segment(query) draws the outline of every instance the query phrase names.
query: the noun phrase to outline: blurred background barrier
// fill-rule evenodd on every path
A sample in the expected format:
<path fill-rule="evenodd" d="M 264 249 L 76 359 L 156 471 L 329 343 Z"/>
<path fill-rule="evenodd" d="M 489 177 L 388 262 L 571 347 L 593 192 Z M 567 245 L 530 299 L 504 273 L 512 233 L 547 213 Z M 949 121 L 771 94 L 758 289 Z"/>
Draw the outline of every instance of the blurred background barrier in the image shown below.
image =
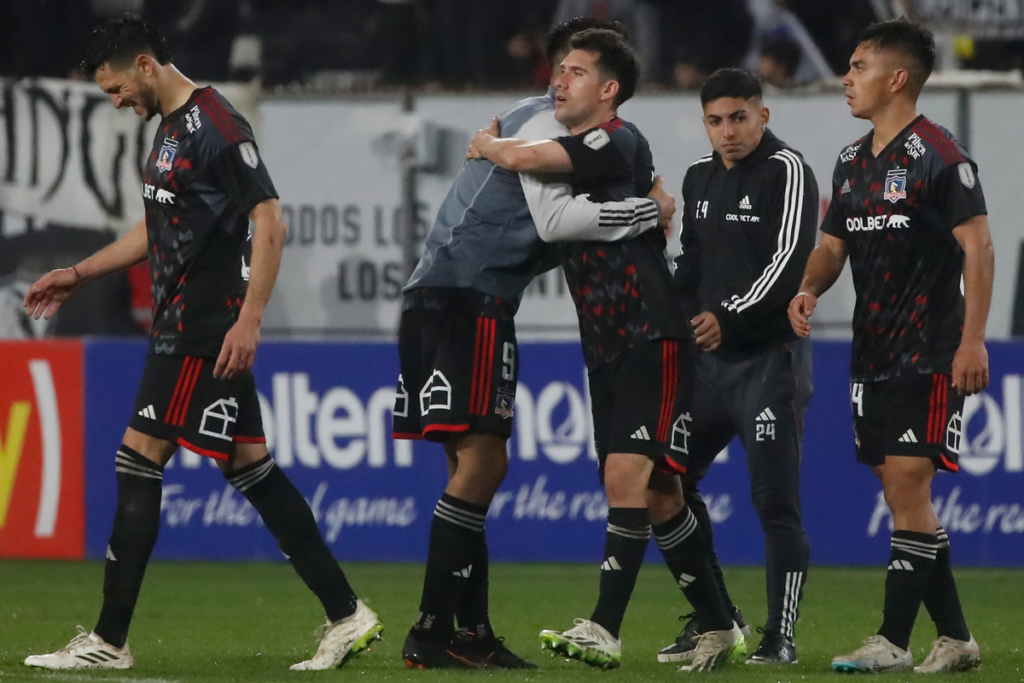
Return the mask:
<path fill-rule="evenodd" d="M 333 552 L 342 560 L 424 560 L 431 512 L 447 478 L 441 446 L 427 442 L 392 442 L 390 430 L 398 357 L 394 343 L 267 342 L 261 347 L 255 371 L 270 451 L 310 502 Z M 79 343 L 4 342 L 5 379 L 0 385 L 0 504 L 8 504 L 6 522 L 0 521 L 0 556 L 83 556 L 103 558 L 116 498 L 113 455 L 121 441 L 145 358 L 145 345 L 136 341 L 91 340 Z M 597 479 L 584 367 L 577 343 L 523 343 L 509 475 L 490 510 L 488 528 L 494 560 L 591 562 L 599 556 L 608 505 Z M 960 440 L 960 474 L 939 474 L 933 490 L 939 516 L 957 548 L 956 562 L 982 566 L 1024 566 L 1024 457 L 1021 432 L 1024 343 L 991 343 L 992 381 L 988 391 L 967 400 L 963 414 L 949 420 L 947 438 Z M 855 462 L 847 374 L 850 346 L 844 342 L 815 342 L 815 392 L 807 419 L 802 484 L 804 515 L 815 564 L 877 564 L 887 558 L 890 517 L 873 474 Z M 249 505 L 225 481 L 209 459 L 181 450 L 165 472 L 161 536 L 155 552 L 159 558 L 236 560 L 280 558 L 275 545 Z M 719 555 L 726 564 L 760 564 L 763 558 L 763 534 L 751 505 L 743 449 L 735 440 L 719 457 L 701 488 L 713 517 Z M 44 488 L 52 484 L 54 448 L 59 448 L 60 493 L 52 543 L 39 534 Z M 47 394 L 43 364 L 48 365 L 56 389 Z M 53 442 L 53 419 L 59 420 L 60 440 Z M 86 516 L 81 515 L 83 481 Z M 28 407 L 28 421 L 18 416 Z"/>

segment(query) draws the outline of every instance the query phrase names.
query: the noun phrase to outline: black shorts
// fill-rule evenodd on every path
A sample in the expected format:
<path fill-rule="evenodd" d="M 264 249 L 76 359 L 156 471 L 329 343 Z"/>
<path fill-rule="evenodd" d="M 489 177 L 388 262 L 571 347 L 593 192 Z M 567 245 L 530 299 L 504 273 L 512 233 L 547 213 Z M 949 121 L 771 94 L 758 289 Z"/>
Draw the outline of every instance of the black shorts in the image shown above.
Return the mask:
<path fill-rule="evenodd" d="M 633 453 L 647 456 L 669 472 L 685 473 L 692 424 L 691 407 L 694 371 L 694 356 L 691 342 L 672 339 L 658 339 L 634 348 L 611 362 L 597 368 L 588 374 L 594 426 L 595 443 L 599 462 L 599 473 L 603 482 L 604 464 L 609 453 Z M 665 457 L 671 452 L 673 457 Z"/>
<path fill-rule="evenodd" d="M 511 308 L 502 306 L 498 312 L 488 305 L 436 309 L 414 307 L 403 310 L 399 331 L 400 373 L 393 416 L 393 439 L 426 439 L 442 442 L 451 437 L 471 433 L 493 434 L 507 439 L 511 436 L 518 372 L 518 350 Z"/>
<path fill-rule="evenodd" d="M 858 461 L 872 466 L 884 464 L 886 455 L 931 457 L 938 468 L 954 472 L 958 470 L 958 457 L 962 432 L 962 416 L 964 397 L 951 386 L 951 376 L 944 374 L 914 374 L 873 382 L 851 382 L 851 401 Z"/>
<path fill-rule="evenodd" d="M 129 427 L 144 434 L 176 443 L 198 454 L 225 461 L 234 455 L 235 443 L 265 443 L 259 404 L 255 383 L 250 372 L 229 380 L 213 378 L 214 358 L 149 354 L 147 358 Z"/>

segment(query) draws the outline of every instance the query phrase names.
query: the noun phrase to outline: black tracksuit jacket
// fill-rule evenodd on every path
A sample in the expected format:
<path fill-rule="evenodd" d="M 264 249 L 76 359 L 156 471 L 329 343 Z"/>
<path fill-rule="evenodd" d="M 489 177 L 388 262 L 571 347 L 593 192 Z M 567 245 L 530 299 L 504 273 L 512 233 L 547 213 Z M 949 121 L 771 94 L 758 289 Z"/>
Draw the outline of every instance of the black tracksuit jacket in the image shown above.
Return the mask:
<path fill-rule="evenodd" d="M 681 240 L 682 252 L 676 259 L 675 283 L 689 316 L 708 310 L 717 317 L 722 331 L 722 344 L 715 352 L 725 362 L 741 361 L 796 338 L 786 314 L 790 301 L 797 293 L 808 257 L 813 248 L 818 220 L 818 189 L 813 173 L 800 154 L 765 129 L 760 145 L 749 155 L 727 170 L 717 152 L 701 158 L 688 169 L 682 186 L 683 200 Z"/>

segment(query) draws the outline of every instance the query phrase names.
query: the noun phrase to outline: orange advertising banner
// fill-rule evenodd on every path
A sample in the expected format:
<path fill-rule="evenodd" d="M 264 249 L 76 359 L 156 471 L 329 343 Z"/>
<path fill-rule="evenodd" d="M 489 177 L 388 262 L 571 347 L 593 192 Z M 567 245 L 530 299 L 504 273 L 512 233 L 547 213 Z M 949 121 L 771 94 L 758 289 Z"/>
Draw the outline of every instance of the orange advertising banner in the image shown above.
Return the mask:
<path fill-rule="evenodd" d="M 83 558 L 85 538 L 83 415 L 83 349 L 80 340 L 61 341 L 0 341 L 0 557 Z"/>

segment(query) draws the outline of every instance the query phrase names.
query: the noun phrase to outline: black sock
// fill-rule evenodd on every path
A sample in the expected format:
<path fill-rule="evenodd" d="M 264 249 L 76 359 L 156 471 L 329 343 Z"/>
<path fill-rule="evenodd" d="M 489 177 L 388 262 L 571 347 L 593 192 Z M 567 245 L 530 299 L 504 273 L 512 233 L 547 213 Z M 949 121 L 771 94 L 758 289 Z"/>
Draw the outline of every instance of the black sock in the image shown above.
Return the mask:
<path fill-rule="evenodd" d="M 923 600 L 924 604 L 936 626 L 938 637 L 944 636 L 963 641 L 970 641 L 970 633 L 966 624 L 950 564 L 950 544 L 945 530 L 941 527 L 937 531 L 938 548 L 934 565 Z"/>
<path fill-rule="evenodd" d="M 727 608 L 707 558 L 706 545 L 697 519 L 687 506 L 669 521 L 653 526 L 654 535 L 672 575 L 697 613 L 697 619 L 702 631 L 731 629 L 733 625 L 732 611 Z"/>
<path fill-rule="evenodd" d="M 916 617 L 927 588 L 937 553 L 937 535 L 896 529 L 891 536 L 891 552 L 885 590 L 884 621 L 878 633 L 900 648 L 907 651 Z"/>
<path fill-rule="evenodd" d="M 285 474 L 268 454 L 261 460 L 226 475 L 227 481 L 252 504 L 277 542 L 280 548 L 307 586 L 321 602 L 331 623 L 355 613 L 357 598 L 340 567 L 323 538 L 308 504 Z"/>
<path fill-rule="evenodd" d="M 718 586 L 728 614 L 733 615 L 737 609 L 728 592 L 714 545 L 712 523 L 706 505 L 696 488 L 684 488 L 684 497 L 686 506 L 690 509 L 697 521 L 705 544 L 706 555 L 714 577 Z"/>
<path fill-rule="evenodd" d="M 426 570 L 418 620 L 413 628 L 423 634 L 442 639 L 450 638 L 454 629 L 453 624 L 456 609 L 461 605 L 464 592 L 485 544 L 484 530 L 487 508 L 444 493 L 436 506 L 431 526 Z"/>
<path fill-rule="evenodd" d="M 623 618 L 634 588 L 645 555 L 651 532 L 648 508 L 610 508 L 608 516 L 608 522 L 600 582 L 599 600 L 590 619 L 606 629 L 618 639 Z"/>
<path fill-rule="evenodd" d="M 456 619 L 459 627 L 473 633 L 478 638 L 487 638 L 494 635 L 489 620 L 489 560 L 485 534 L 478 555 L 472 564 L 472 570 L 464 588 L 463 595 L 456 613 Z"/>
<path fill-rule="evenodd" d="M 113 527 L 108 545 L 103 591 L 104 599 L 98 622 L 94 630 L 105 642 L 120 648 L 126 644 L 129 628 L 147 565 L 159 532 L 163 468 L 135 451 L 122 444 L 116 454 L 115 467 L 118 484 L 118 498 Z"/>

